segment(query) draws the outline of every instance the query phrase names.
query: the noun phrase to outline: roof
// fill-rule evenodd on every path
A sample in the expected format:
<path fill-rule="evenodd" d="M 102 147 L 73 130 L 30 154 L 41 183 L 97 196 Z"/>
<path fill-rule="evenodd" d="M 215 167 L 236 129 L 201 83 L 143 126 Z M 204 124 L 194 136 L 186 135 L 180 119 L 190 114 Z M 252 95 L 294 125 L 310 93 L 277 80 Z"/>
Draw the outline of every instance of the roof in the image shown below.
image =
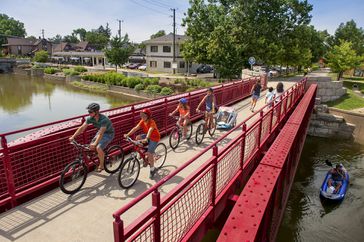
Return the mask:
<path fill-rule="evenodd" d="M 35 42 L 33 39 L 25 38 L 17 38 L 7 37 L 7 39 L 8 43 L 3 45 L 4 46 L 9 46 L 13 45 L 22 46 L 22 45 L 33 46 Z"/>
<path fill-rule="evenodd" d="M 105 56 L 104 52 L 98 51 L 93 52 L 93 51 L 78 52 L 74 51 L 70 51 L 68 52 L 53 52 L 52 56 L 65 56 L 82 57 L 105 57 Z"/>
<path fill-rule="evenodd" d="M 173 41 L 173 33 L 168 33 L 170 34 L 166 35 L 152 39 L 144 41 L 142 42 L 145 44 L 150 44 L 167 43 L 172 43 Z M 175 41 L 176 39 L 176 43 L 180 43 L 186 41 L 188 37 L 185 35 L 174 35 L 176 36 Z"/>

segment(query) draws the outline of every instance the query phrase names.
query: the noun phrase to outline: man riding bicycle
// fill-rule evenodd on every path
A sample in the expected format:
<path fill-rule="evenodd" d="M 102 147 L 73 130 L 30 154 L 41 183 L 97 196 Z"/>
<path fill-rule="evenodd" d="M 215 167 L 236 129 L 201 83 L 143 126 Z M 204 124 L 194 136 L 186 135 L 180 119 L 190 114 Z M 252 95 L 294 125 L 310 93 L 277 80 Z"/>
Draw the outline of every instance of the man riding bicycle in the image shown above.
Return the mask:
<path fill-rule="evenodd" d="M 199 109 L 202 104 L 205 103 L 205 133 L 207 129 L 207 123 L 209 123 L 211 128 L 213 129 L 216 124 L 215 125 L 213 115 L 216 111 L 216 107 L 215 103 L 216 103 L 215 97 L 213 94 L 213 89 L 211 88 L 210 87 L 207 91 L 207 93 L 201 101 L 197 107 L 196 111 L 199 112 L 201 111 Z"/>
<path fill-rule="evenodd" d="M 144 143 L 148 144 L 148 149 L 146 153 L 147 159 L 150 166 L 150 178 L 154 178 L 153 177 L 157 170 L 154 166 L 154 156 L 155 150 L 160 140 L 160 134 L 156 124 L 154 120 L 151 118 L 152 114 L 151 110 L 147 108 L 144 108 L 140 114 L 141 118 L 140 122 L 132 129 L 126 134 L 124 136 L 125 138 L 128 137 L 136 132 L 137 130 L 142 129 L 142 130 L 144 134 L 136 136 L 136 140 L 140 140 L 143 144 Z M 149 164 L 143 162 L 143 166 L 145 167 Z"/>
<path fill-rule="evenodd" d="M 185 98 L 181 98 L 177 107 L 173 112 L 169 114 L 169 116 L 173 116 L 178 110 L 180 117 L 178 121 L 179 125 L 183 127 L 183 137 L 186 138 L 187 134 L 187 125 L 190 121 L 190 108 L 188 104 L 188 100 Z"/>
<path fill-rule="evenodd" d="M 90 144 L 90 150 L 96 150 L 97 152 L 100 163 L 97 168 L 97 172 L 102 172 L 104 165 L 104 150 L 109 143 L 113 140 L 114 136 L 114 129 L 112 123 L 108 117 L 100 113 L 99 114 L 100 105 L 96 103 L 92 103 L 87 106 L 87 108 L 89 115 L 86 120 L 68 140 L 73 141 L 78 135 L 86 130 L 89 124 L 93 124 L 92 125 L 99 130 L 98 131 L 92 140 Z"/>

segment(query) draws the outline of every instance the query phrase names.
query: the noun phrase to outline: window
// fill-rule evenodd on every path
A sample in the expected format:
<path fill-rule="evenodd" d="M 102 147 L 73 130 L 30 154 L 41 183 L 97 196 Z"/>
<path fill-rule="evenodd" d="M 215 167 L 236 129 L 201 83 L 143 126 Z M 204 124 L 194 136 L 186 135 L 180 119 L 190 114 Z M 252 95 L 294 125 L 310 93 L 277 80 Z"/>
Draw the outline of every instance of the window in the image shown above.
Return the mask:
<path fill-rule="evenodd" d="M 151 46 L 151 52 L 158 52 L 158 46 Z"/>
<path fill-rule="evenodd" d="M 185 62 L 184 61 L 180 61 L 179 64 L 179 68 L 184 69 L 185 67 Z"/>
<path fill-rule="evenodd" d="M 171 46 L 163 46 L 163 52 L 170 53 L 171 51 Z"/>
<path fill-rule="evenodd" d="M 164 68 L 171 68 L 171 62 L 164 62 Z"/>
<path fill-rule="evenodd" d="M 150 61 L 150 67 L 152 68 L 156 68 L 157 66 L 157 62 L 155 61 Z"/>

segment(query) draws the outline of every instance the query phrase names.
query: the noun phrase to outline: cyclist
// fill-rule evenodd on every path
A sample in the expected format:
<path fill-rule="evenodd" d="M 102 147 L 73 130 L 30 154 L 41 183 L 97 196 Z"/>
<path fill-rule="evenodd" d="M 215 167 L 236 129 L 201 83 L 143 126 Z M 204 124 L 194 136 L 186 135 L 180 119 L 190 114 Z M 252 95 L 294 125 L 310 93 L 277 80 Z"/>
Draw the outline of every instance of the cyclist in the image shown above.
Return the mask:
<path fill-rule="evenodd" d="M 154 156 L 155 150 L 160 140 L 160 135 L 159 131 L 155 122 L 152 118 L 152 113 L 150 109 L 146 108 L 145 107 L 140 114 L 141 118 L 140 122 L 126 134 L 124 136 L 125 138 L 128 137 L 136 132 L 137 130 L 142 129 L 142 130 L 144 134 L 136 136 L 136 140 L 140 140 L 143 143 L 147 143 L 148 145 L 148 149 L 146 153 L 147 159 L 150 166 L 150 178 L 154 178 L 153 177 L 157 170 L 154 166 Z M 149 164 L 143 162 L 143 166 L 145 167 Z"/>
<path fill-rule="evenodd" d="M 73 141 L 78 135 L 86 130 L 88 126 L 88 124 L 92 124 L 98 131 L 92 140 L 90 144 L 90 150 L 95 150 L 96 149 L 100 163 L 97 168 L 97 172 L 102 172 L 104 165 L 104 150 L 109 143 L 113 140 L 114 136 L 114 129 L 112 123 L 108 117 L 104 115 L 99 112 L 100 108 L 100 105 L 96 103 L 92 103 L 87 106 L 87 108 L 89 115 L 86 120 L 76 131 L 68 140 Z"/>
<path fill-rule="evenodd" d="M 188 104 L 188 100 L 185 98 L 181 98 L 177 107 L 173 112 L 169 114 L 169 116 L 173 116 L 178 110 L 180 117 L 178 121 L 179 125 L 183 127 L 183 137 L 186 138 L 187 132 L 187 124 L 189 124 L 190 120 L 190 108 Z"/>
<path fill-rule="evenodd" d="M 204 129 L 205 133 L 207 129 L 207 122 L 209 119 L 209 123 L 213 125 L 212 126 L 211 128 L 214 128 L 215 124 L 214 122 L 213 115 L 216 111 L 216 104 L 215 106 L 216 101 L 215 97 L 213 94 L 213 89 L 210 87 L 207 91 L 207 93 L 201 101 L 197 107 L 196 111 L 199 112 L 201 111 L 199 109 L 203 102 L 206 106 L 205 111 L 205 131 Z"/>

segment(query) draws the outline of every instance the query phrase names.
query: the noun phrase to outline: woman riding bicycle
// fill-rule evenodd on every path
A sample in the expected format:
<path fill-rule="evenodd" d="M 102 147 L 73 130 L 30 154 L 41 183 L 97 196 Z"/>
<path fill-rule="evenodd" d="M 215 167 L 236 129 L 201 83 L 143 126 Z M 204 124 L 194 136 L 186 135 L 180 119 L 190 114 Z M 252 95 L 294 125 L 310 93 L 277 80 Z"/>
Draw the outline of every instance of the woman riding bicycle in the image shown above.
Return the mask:
<path fill-rule="evenodd" d="M 210 128 L 214 128 L 215 124 L 216 125 L 213 120 L 213 115 L 216 111 L 216 107 L 215 103 L 216 103 L 215 97 L 213 94 L 213 89 L 211 88 L 210 87 L 207 91 L 207 93 L 201 101 L 197 107 L 196 111 L 199 112 L 201 111 L 199 109 L 203 102 L 204 104 L 204 101 L 206 106 L 205 109 L 205 122 L 206 120 L 205 126 L 205 130 L 207 130 L 207 123 L 211 124 Z"/>
<path fill-rule="evenodd" d="M 187 134 L 187 125 L 190 121 L 190 108 L 188 104 L 188 102 L 186 98 L 181 98 L 177 107 L 173 112 L 169 114 L 169 116 L 173 116 L 178 110 L 180 117 L 178 121 L 179 125 L 183 127 L 183 137 L 186 138 Z"/>
<path fill-rule="evenodd" d="M 153 177 L 157 170 L 154 166 L 154 156 L 155 150 L 160 140 L 160 135 L 159 131 L 155 122 L 151 117 L 152 113 L 150 109 L 147 108 L 142 110 L 140 114 L 141 118 L 140 122 L 132 129 L 126 134 L 124 136 L 125 138 L 128 137 L 136 132 L 137 130 L 142 129 L 142 130 L 144 134 L 139 135 L 135 138 L 143 143 L 148 144 L 148 149 L 146 153 L 147 159 L 150 166 L 150 178 L 154 178 Z M 145 167 L 149 164 L 143 162 L 143 166 Z"/>

